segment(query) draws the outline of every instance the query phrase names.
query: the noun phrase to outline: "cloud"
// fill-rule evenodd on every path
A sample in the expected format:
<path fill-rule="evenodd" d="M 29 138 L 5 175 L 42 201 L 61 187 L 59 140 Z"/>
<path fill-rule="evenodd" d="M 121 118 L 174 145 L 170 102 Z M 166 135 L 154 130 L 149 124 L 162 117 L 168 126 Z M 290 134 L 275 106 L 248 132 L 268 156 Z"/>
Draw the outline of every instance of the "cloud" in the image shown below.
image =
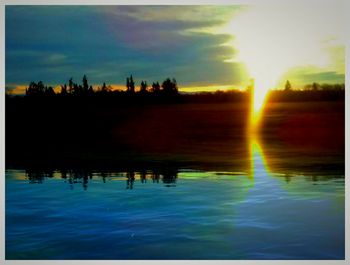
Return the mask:
<path fill-rule="evenodd" d="M 225 21 L 234 14 L 246 8 L 245 6 L 241 5 L 218 6 L 206 5 L 181 5 L 177 6 L 171 5 L 163 5 L 159 6 L 155 5 L 148 5 L 140 6 L 133 5 L 129 6 L 100 6 L 96 9 L 100 10 L 104 13 L 111 14 L 115 16 L 119 16 L 124 15 L 137 20 L 160 22 L 173 21 L 183 21 L 190 22 L 197 21 L 201 22 L 205 21 L 209 22 L 215 20 Z"/>
<path fill-rule="evenodd" d="M 50 54 L 44 58 L 42 62 L 43 64 L 51 66 L 52 65 L 60 65 L 66 62 L 67 57 L 65 55 L 61 54 Z"/>
<path fill-rule="evenodd" d="M 180 20 L 175 15 L 169 16 L 167 20 L 150 20 L 149 19 L 144 20 L 141 13 L 138 18 L 130 17 L 127 13 L 121 12 L 110 16 L 106 16 L 106 24 L 113 36 L 114 40 L 128 47 L 128 48 L 142 52 L 162 53 L 186 46 L 190 40 L 193 47 L 206 45 L 201 41 L 206 41 L 206 39 L 199 39 L 200 35 L 191 32 L 191 30 L 217 26 L 225 22 L 214 18 L 210 20 Z M 232 36 L 221 34 L 210 34 L 209 37 L 217 39 L 221 43 Z M 123 10 L 125 9 L 142 10 L 140 7 L 136 8 L 131 7 L 119 8 Z M 189 7 L 183 7 L 184 11 Z M 208 34 L 207 35 L 203 37 L 208 37 Z M 194 37 L 198 39 L 193 39 Z"/>
<path fill-rule="evenodd" d="M 344 79 L 344 46 L 337 36 L 342 33 L 341 23 L 336 19 L 325 19 L 329 13 L 335 18 L 339 7 L 318 5 L 313 14 L 309 4 L 307 7 L 295 5 L 259 8 L 249 13 L 250 7 L 237 5 L 227 6 L 200 6 L 6 6 L 5 20 L 6 32 L 5 48 L 6 54 L 6 84 L 27 84 L 31 81 L 43 81 L 47 84 L 58 85 L 66 82 L 71 76 L 76 81 L 80 81 L 83 75 L 87 74 L 90 82 L 94 84 L 106 83 L 124 85 L 126 77 L 132 73 L 136 80 L 161 81 L 167 77 L 176 77 L 180 87 L 203 86 L 215 84 L 219 86 L 245 86 L 249 80 L 246 60 L 238 60 L 245 50 L 237 44 L 247 34 L 253 38 L 260 35 L 262 40 L 249 41 L 245 47 L 250 49 L 247 53 L 251 63 L 270 67 L 272 57 L 266 52 L 263 61 L 253 54 L 257 49 L 277 55 L 281 54 L 281 65 L 294 66 L 283 76 L 295 83 L 301 84 L 313 79 L 338 82 Z M 305 62 L 318 63 L 318 59 L 330 58 L 328 67 L 311 68 Z M 318 49 L 312 49 L 315 40 L 323 40 L 322 44 L 317 44 Z M 298 50 L 305 58 L 301 61 L 296 58 Z M 300 30 L 307 21 L 306 30 L 296 31 L 296 24 Z M 301 19 L 295 19 L 294 14 L 298 14 Z M 265 25 L 268 31 L 260 30 Z M 218 30 L 225 26 L 226 31 Z M 272 38 L 267 34 L 275 33 Z M 305 60 L 311 56 L 314 60 Z"/>
<path fill-rule="evenodd" d="M 56 85 L 64 82 L 72 76 L 76 80 L 80 80 L 83 74 L 87 74 L 92 83 L 103 83 L 124 84 L 126 77 L 132 72 L 137 80 L 161 81 L 168 76 L 175 77 L 179 80 L 179 85 L 204 84 L 217 84 L 226 85 L 230 82 L 240 82 L 242 78 L 241 74 L 244 70 L 242 65 L 237 63 L 224 63 L 226 59 L 235 55 L 236 51 L 232 46 L 224 45 L 234 37 L 228 34 L 221 34 L 213 32 L 202 32 L 200 30 L 219 26 L 240 10 L 240 6 L 225 7 L 221 6 L 6 6 L 6 83 L 26 84 L 32 81 L 42 80 L 46 83 Z"/>
<path fill-rule="evenodd" d="M 328 71 L 322 68 L 314 66 L 305 66 L 303 67 L 296 67 L 289 70 L 280 80 L 278 87 L 282 88 L 287 80 L 290 80 L 294 88 L 303 88 L 307 84 L 311 84 L 315 82 L 320 83 L 345 83 L 345 73 L 340 73 L 336 71 Z"/>

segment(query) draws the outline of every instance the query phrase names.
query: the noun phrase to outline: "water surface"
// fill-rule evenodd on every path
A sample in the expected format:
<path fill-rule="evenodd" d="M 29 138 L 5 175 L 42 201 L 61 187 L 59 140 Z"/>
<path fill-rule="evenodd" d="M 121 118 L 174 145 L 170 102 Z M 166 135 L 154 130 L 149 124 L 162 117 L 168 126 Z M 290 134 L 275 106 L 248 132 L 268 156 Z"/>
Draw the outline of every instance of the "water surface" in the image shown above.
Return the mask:
<path fill-rule="evenodd" d="M 122 172 L 80 171 L 6 170 L 6 259 L 344 259 L 344 176 L 334 175 L 308 175 L 274 174 L 269 172 L 256 151 L 254 174 L 241 172 L 214 172 L 174 169 L 156 171 L 147 170 Z"/>

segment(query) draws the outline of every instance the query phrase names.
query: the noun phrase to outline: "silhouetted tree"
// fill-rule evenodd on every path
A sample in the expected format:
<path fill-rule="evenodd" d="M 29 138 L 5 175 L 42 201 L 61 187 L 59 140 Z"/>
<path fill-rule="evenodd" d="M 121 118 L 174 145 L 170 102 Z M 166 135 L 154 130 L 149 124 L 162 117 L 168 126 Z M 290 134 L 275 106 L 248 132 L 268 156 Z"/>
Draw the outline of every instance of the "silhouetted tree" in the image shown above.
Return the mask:
<path fill-rule="evenodd" d="M 52 91 L 50 89 L 50 92 L 46 85 L 45 87 L 42 81 L 40 81 L 37 83 L 36 83 L 32 81 L 26 89 L 26 95 L 33 96 L 43 95 L 47 94 L 46 95 L 54 93 L 52 88 L 51 86 Z M 49 92 L 51 93 L 48 93 Z"/>
<path fill-rule="evenodd" d="M 44 92 L 44 85 L 42 81 L 39 81 L 37 85 L 37 87 L 39 94 L 43 94 Z"/>
<path fill-rule="evenodd" d="M 285 85 L 285 91 L 290 91 L 292 87 L 290 82 L 289 81 L 288 79 Z"/>
<path fill-rule="evenodd" d="M 74 83 L 73 86 L 73 93 L 71 93 L 75 95 L 79 94 L 79 88 L 78 84 Z"/>
<path fill-rule="evenodd" d="M 162 84 L 163 92 L 167 94 L 174 94 L 178 93 L 178 89 L 176 80 L 173 77 L 172 81 L 170 78 L 167 78 Z"/>
<path fill-rule="evenodd" d="M 344 84 L 329 84 L 325 83 L 323 84 L 319 84 L 315 82 L 314 83 L 305 85 L 304 88 L 304 90 L 313 90 L 315 91 L 320 90 L 327 91 L 336 90 L 338 91 L 346 89 Z"/>
<path fill-rule="evenodd" d="M 39 94 L 38 87 L 37 89 L 37 85 L 36 83 L 32 81 L 32 83 L 31 81 L 28 88 L 26 88 L 26 95 L 35 95 Z"/>
<path fill-rule="evenodd" d="M 147 82 L 146 81 L 142 81 L 140 87 L 140 92 L 142 93 L 146 93 L 147 91 Z"/>
<path fill-rule="evenodd" d="M 106 86 L 105 82 L 104 82 L 101 88 L 102 93 L 103 92 L 107 92 L 108 90 L 107 86 Z"/>
<path fill-rule="evenodd" d="M 175 78 L 173 78 L 172 81 L 173 86 L 172 84 L 173 88 L 172 86 L 173 92 L 178 93 L 178 87 L 177 82 Z"/>
<path fill-rule="evenodd" d="M 89 94 L 93 94 L 94 92 L 93 88 L 90 84 L 88 91 Z"/>
<path fill-rule="evenodd" d="M 46 87 L 46 89 L 45 93 L 50 96 L 56 95 L 55 94 L 55 92 L 52 86 L 48 86 L 50 87 Z"/>
<path fill-rule="evenodd" d="M 131 91 L 130 90 L 130 82 L 129 77 L 126 78 L 126 82 L 127 92 Z"/>
<path fill-rule="evenodd" d="M 89 88 L 88 81 L 86 75 L 84 75 L 83 78 L 82 83 L 83 81 L 82 91 L 83 93 L 87 93 Z"/>
<path fill-rule="evenodd" d="M 73 95 L 77 97 L 87 95 L 91 95 L 95 93 L 93 86 L 89 85 L 88 80 L 85 74 L 82 79 L 82 84 L 78 84 L 73 81 L 73 77 L 69 78 L 68 85 L 66 84 L 60 86 L 60 92 L 57 94 L 66 95 Z M 156 93 L 160 92 L 162 94 L 167 95 L 178 94 L 178 89 L 177 82 L 175 78 L 168 78 L 163 81 L 162 85 L 159 84 L 159 82 L 153 82 L 151 90 L 148 87 L 147 81 L 142 80 L 140 86 L 140 93 L 144 93 L 151 92 Z M 26 89 L 26 95 L 36 95 L 49 96 L 56 95 L 55 89 L 51 86 L 45 86 L 42 80 L 36 83 L 32 81 Z M 126 80 L 127 93 L 135 94 L 135 83 L 131 74 Z M 107 86 L 105 82 L 104 82 L 101 88 L 99 86 L 96 92 L 100 92 L 105 93 L 110 92 L 115 95 L 117 95 L 117 91 L 113 91 L 113 89 L 111 86 Z"/>
<path fill-rule="evenodd" d="M 69 90 L 67 91 L 71 94 L 75 93 L 74 92 L 74 86 L 73 79 L 72 76 L 69 80 L 69 85 L 68 83 Z"/>
<path fill-rule="evenodd" d="M 319 90 L 320 85 L 318 83 L 314 82 L 312 85 L 312 90 L 316 90 L 314 91 Z"/>
<path fill-rule="evenodd" d="M 63 85 L 61 85 L 61 90 L 60 94 L 63 95 L 67 95 L 67 85 L 65 84 Z"/>
<path fill-rule="evenodd" d="M 153 82 L 152 87 L 152 92 L 157 93 L 160 91 L 160 87 L 159 82 Z"/>
<path fill-rule="evenodd" d="M 127 78 L 126 86 L 127 88 L 127 92 L 130 93 L 134 93 L 135 91 L 135 83 L 134 83 L 132 75 L 131 74 L 130 78 Z"/>

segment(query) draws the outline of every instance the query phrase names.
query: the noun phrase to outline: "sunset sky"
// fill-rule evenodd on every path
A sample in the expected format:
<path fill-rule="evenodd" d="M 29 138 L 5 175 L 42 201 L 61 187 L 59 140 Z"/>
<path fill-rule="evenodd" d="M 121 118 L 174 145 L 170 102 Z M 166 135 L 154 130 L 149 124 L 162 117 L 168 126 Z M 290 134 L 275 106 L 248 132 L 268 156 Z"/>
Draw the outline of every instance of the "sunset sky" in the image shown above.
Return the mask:
<path fill-rule="evenodd" d="M 6 6 L 5 26 L 6 30 L 5 51 L 6 89 L 20 94 L 30 81 L 40 81 L 55 86 L 66 83 L 71 76 L 77 82 L 81 82 L 82 76 L 86 74 L 90 83 L 96 86 L 104 82 L 124 89 L 126 77 L 133 73 L 138 87 L 142 79 L 150 83 L 163 80 L 168 77 L 176 77 L 181 91 L 195 91 L 240 88 L 245 89 L 252 78 L 265 81 L 259 83 L 263 89 L 282 87 L 288 78 L 296 89 L 308 83 L 344 83 L 345 37 L 344 7 L 337 1 L 307 1 L 308 4 L 254 5 L 211 6 Z"/>

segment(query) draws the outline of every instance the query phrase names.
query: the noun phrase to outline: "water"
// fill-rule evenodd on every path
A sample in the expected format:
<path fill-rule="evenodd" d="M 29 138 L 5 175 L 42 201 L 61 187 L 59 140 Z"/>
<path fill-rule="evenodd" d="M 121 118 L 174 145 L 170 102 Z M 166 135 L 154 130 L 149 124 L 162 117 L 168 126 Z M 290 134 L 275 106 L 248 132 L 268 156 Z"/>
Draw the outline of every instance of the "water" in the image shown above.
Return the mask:
<path fill-rule="evenodd" d="M 175 169 L 155 171 L 105 172 L 93 171 L 87 172 L 69 171 L 36 171 L 6 170 L 6 259 L 344 259 L 344 176 L 315 176 L 274 174 L 269 171 L 257 148 L 253 153 L 253 173 L 235 172 L 209 172 Z"/>
<path fill-rule="evenodd" d="M 135 110 L 134 104 L 129 110 L 122 108 L 96 115 L 96 124 L 118 123 L 111 132 L 102 130 L 93 138 L 90 117 L 84 126 L 71 117 L 71 131 L 82 132 L 88 142 L 74 148 L 77 139 L 66 133 L 66 116 L 60 124 L 53 118 L 50 132 L 45 119 L 45 127 L 50 134 L 41 134 L 42 125 L 23 138 L 23 128 L 33 128 L 32 122 L 21 112 L 9 119 L 21 127 L 10 129 L 10 140 L 6 139 L 7 149 L 6 193 L 6 259 L 46 259 L 50 260 L 73 259 L 221 259 L 234 260 L 289 259 L 345 259 L 344 173 L 345 155 L 344 102 L 303 102 L 267 104 L 259 133 L 246 136 L 244 107 L 230 102 L 221 104 L 184 104 L 156 105 Z M 113 166 L 119 169 L 105 171 L 99 169 Z M 61 170 L 69 166 L 85 170 Z M 93 145 L 99 146 L 96 152 L 88 152 Z M 124 117 L 125 122 L 115 122 L 117 116 Z M 99 138 L 107 138 L 100 146 Z M 19 166 L 28 170 L 18 170 Z M 37 167 L 36 171 L 27 168 Z"/>

